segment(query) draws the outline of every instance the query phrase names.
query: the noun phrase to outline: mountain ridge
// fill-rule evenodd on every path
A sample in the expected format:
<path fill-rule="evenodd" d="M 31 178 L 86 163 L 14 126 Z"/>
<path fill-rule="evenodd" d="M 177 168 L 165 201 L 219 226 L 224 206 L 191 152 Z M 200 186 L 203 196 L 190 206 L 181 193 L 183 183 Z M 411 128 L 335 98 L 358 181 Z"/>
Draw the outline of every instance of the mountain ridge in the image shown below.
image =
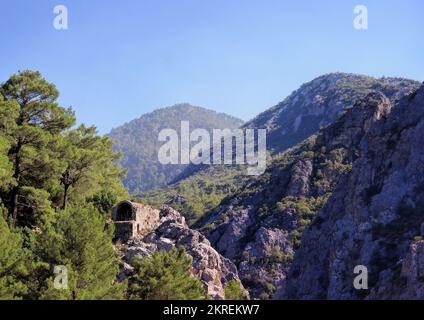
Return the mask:
<path fill-rule="evenodd" d="M 131 193 L 135 193 L 165 186 L 184 169 L 187 165 L 164 165 L 159 162 L 158 157 L 158 153 L 161 143 L 158 139 L 159 132 L 163 129 L 173 129 L 180 133 L 181 121 L 189 121 L 191 129 L 198 128 L 203 128 L 210 131 L 215 128 L 220 129 L 229 128 L 231 129 L 239 127 L 243 121 L 229 115 L 200 107 L 191 105 L 186 103 L 163 108 L 154 111 L 143 115 L 138 118 L 128 122 L 121 126 L 112 130 L 108 136 L 114 141 L 114 151 L 121 151 L 122 157 L 120 164 L 129 170 L 127 176 L 123 181 L 125 185 Z"/>
<path fill-rule="evenodd" d="M 331 73 L 315 79 L 306 83 L 296 90 L 280 103 L 262 113 L 252 120 L 243 125 L 243 128 L 251 127 L 264 128 L 266 122 L 275 122 L 284 115 L 281 125 L 276 126 L 268 133 L 267 144 L 271 146 L 281 144 L 279 148 L 270 151 L 274 157 L 288 148 L 300 143 L 318 131 L 320 127 L 319 122 L 331 123 L 337 119 L 339 115 L 354 104 L 357 99 L 363 98 L 375 88 L 385 92 L 395 102 L 404 94 L 412 92 L 420 86 L 420 82 L 401 78 L 386 78 L 376 79 L 366 76 L 343 73 Z M 225 192 L 235 193 L 245 181 L 250 179 L 237 166 L 189 165 L 165 188 L 145 193 L 139 195 L 140 199 L 158 207 L 165 202 L 172 206 L 194 222 L 205 213 L 217 206 L 225 197 Z M 313 116 L 308 118 L 313 127 L 309 128 L 303 128 L 301 132 L 294 132 L 293 124 L 300 114 L 306 115 L 315 109 L 324 110 L 324 116 Z M 206 185 L 209 189 L 209 195 L 200 191 Z M 321 102 L 314 99 L 318 94 L 325 97 Z M 292 140 L 289 144 L 284 137 L 288 137 Z M 253 126 L 251 121 L 258 121 L 257 125 Z M 282 131 L 282 126 L 287 127 L 286 132 Z M 319 91 L 326 87 L 326 91 Z"/>

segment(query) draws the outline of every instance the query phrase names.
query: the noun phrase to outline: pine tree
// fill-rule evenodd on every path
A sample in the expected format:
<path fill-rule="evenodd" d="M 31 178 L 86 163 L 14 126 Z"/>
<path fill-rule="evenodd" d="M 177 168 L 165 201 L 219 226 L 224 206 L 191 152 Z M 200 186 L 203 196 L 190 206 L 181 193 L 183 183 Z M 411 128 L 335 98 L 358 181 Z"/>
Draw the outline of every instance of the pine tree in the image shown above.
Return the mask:
<path fill-rule="evenodd" d="M 10 77 L 0 88 L 2 99 L 8 103 L 3 105 L 0 114 L 4 114 L 4 106 L 10 109 L 18 107 L 18 112 L 13 114 L 9 119 L 14 121 L 14 127 L 8 135 L 10 146 L 8 156 L 13 168 L 13 179 L 14 185 L 9 194 L 8 201 L 14 226 L 20 218 L 22 224 L 26 225 L 34 223 L 34 215 L 46 212 L 50 206 L 48 190 L 55 181 L 62 165 L 57 152 L 57 143 L 59 134 L 64 130 L 71 127 L 75 120 L 73 110 L 62 108 L 56 101 L 59 94 L 55 86 L 42 78 L 40 72 L 23 71 Z"/>
<path fill-rule="evenodd" d="M 64 145 L 61 158 L 66 165 L 60 179 L 60 183 L 63 187 L 62 192 L 62 209 L 66 209 L 68 203 L 71 196 L 73 200 L 84 200 L 88 196 L 93 196 L 97 193 L 104 192 L 107 186 L 109 192 L 114 191 L 116 197 L 123 194 L 126 195 L 121 185 L 120 180 L 124 174 L 124 170 L 118 168 L 114 161 L 118 160 L 120 155 L 112 151 L 112 141 L 106 136 L 102 137 L 98 136 L 95 127 L 86 127 L 82 125 L 76 129 L 67 132 L 64 137 Z"/>
<path fill-rule="evenodd" d="M 140 259 L 135 258 L 133 262 L 136 270 L 136 275 L 129 279 L 129 284 L 128 293 L 130 299 L 153 300 L 197 300 L 206 299 L 207 297 L 200 281 L 192 276 L 190 272 L 192 267 L 192 258 L 187 255 L 184 248 L 177 250 L 175 248 L 168 252 L 156 252 L 151 257 L 147 257 Z"/>
<path fill-rule="evenodd" d="M 113 206 L 123 199 L 128 199 L 128 195 L 126 191 L 121 192 L 117 192 L 117 188 L 112 187 L 104 187 L 98 192 L 91 197 L 87 199 L 89 203 L 92 203 L 97 210 L 102 213 L 105 217 L 109 217 L 111 213 Z"/>
<path fill-rule="evenodd" d="M 39 297 L 43 299 L 82 299 L 86 300 L 97 299 L 123 299 L 123 288 L 125 284 L 116 284 L 115 279 L 120 268 L 112 244 L 113 230 L 105 227 L 103 216 L 91 205 L 89 206 L 71 208 L 58 214 L 57 221 L 45 228 L 43 232 L 35 240 L 33 250 L 38 260 L 47 264 L 49 268 L 46 273 L 41 270 L 40 274 L 43 279 L 38 281 L 44 284 Z M 54 277 L 53 272 L 55 266 L 66 266 L 68 273 L 68 290 L 54 288 L 53 283 Z"/>
<path fill-rule="evenodd" d="M 8 152 L 11 147 L 11 133 L 16 129 L 15 121 L 18 117 L 19 109 L 18 105 L 10 102 L 5 101 L 2 95 L 0 93 L 0 195 L 7 193 L 14 186 L 13 171 L 13 165 L 8 156 Z"/>
<path fill-rule="evenodd" d="M 28 275 L 28 270 L 26 264 L 28 257 L 28 252 L 22 248 L 23 240 L 18 231 L 11 231 L 3 216 L 3 211 L 0 207 L 0 299 L 21 299 L 27 292 L 27 288 L 22 279 Z"/>
<path fill-rule="evenodd" d="M 105 213 L 109 211 L 115 202 L 128 195 L 120 182 L 123 172 L 115 163 L 119 155 L 112 150 L 112 142 L 106 137 L 98 136 L 94 127 L 81 126 L 73 130 L 69 129 L 75 121 L 72 110 L 62 108 L 57 102 L 58 92 L 54 85 L 47 82 L 38 72 L 24 71 L 10 77 L 8 81 L 0 85 L 0 275 L 0 298 L 49 299 L 122 299 L 125 284 L 114 284 L 119 267 L 112 244 L 113 230 L 105 226 Z M 55 289 L 54 266 L 66 266 L 68 274 L 68 290 Z"/>

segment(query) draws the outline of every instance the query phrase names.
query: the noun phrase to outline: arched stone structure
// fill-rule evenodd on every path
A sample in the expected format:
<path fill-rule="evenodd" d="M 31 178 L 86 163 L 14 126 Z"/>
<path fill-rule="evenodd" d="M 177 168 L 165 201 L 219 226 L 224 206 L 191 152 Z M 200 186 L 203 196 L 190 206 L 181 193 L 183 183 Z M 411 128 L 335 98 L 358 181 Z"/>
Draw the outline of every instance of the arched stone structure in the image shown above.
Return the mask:
<path fill-rule="evenodd" d="M 117 204 L 112 210 L 112 219 L 115 225 L 115 240 L 118 240 L 124 243 L 137 236 L 144 236 L 153 230 L 159 224 L 159 210 L 153 209 L 152 207 L 126 200 Z"/>

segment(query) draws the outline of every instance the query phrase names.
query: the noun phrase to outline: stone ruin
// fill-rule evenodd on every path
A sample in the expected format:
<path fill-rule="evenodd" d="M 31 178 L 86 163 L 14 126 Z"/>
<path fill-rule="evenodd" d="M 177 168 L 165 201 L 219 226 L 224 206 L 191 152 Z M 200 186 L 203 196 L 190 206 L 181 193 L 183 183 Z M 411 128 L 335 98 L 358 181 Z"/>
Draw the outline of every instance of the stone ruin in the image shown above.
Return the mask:
<path fill-rule="evenodd" d="M 112 210 L 112 219 L 115 226 L 115 240 L 124 243 L 138 236 L 145 236 L 157 227 L 160 219 L 158 210 L 146 205 L 125 200 L 118 203 Z"/>

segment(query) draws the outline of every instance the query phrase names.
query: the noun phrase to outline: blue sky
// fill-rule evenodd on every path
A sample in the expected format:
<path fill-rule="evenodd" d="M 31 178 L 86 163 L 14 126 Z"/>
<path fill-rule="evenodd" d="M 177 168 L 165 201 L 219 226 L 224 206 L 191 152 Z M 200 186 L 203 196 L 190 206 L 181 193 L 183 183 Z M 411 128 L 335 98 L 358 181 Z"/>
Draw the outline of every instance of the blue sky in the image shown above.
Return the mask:
<path fill-rule="evenodd" d="M 322 74 L 336 71 L 360 73 L 375 76 L 399 76 L 424 81 L 424 44 L 422 40 L 424 28 L 424 2 L 420 0 L 371 0 L 367 1 L 335 0 L 141 0 L 102 1 L 98 0 L 36 0 L 0 0 L 0 81 L 6 80 L 9 75 L 23 69 L 37 69 L 50 81 L 56 84 L 61 93 L 60 102 L 75 109 L 79 122 L 96 125 L 101 133 L 107 133 L 110 129 L 158 108 L 181 102 L 187 102 L 234 115 L 247 120 L 282 100 L 302 84 Z M 359 31 L 353 28 L 353 7 L 364 3 L 369 9 L 369 30 Z M 64 32 L 53 28 L 53 7 L 60 4 L 67 5 L 69 12 L 69 29 Z"/>

